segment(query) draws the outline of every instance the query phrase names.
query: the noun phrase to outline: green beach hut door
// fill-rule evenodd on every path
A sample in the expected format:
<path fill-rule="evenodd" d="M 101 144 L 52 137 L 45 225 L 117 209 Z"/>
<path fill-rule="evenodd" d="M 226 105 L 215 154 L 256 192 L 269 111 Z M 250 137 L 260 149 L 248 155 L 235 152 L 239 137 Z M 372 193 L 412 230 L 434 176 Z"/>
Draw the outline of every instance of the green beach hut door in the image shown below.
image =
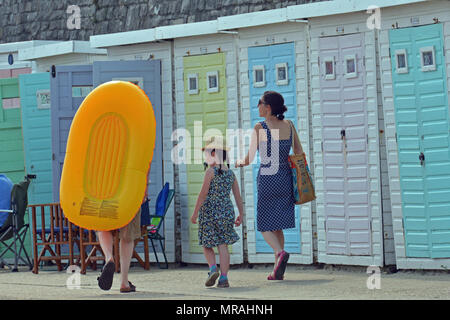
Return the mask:
<path fill-rule="evenodd" d="M 0 172 L 6 175 L 14 183 L 20 182 L 24 177 L 25 173 L 23 144 L 21 122 L 21 116 L 19 92 L 18 78 L 8 78 L 6 79 L 0 79 Z"/>
<path fill-rule="evenodd" d="M 195 148 L 194 141 L 194 126 L 196 122 L 202 129 L 199 134 L 206 134 L 215 132 L 225 137 L 228 122 L 227 105 L 227 96 L 225 70 L 225 53 L 215 53 L 195 56 L 186 56 L 183 58 L 184 74 L 184 87 L 185 107 L 186 129 L 191 135 L 191 146 Z M 189 213 L 193 213 L 197 198 L 202 186 L 204 176 L 203 157 L 201 147 L 193 150 L 193 156 L 191 159 L 191 164 L 187 164 L 188 202 Z M 189 224 L 189 249 L 190 253 L 203 253 L 202 248 L 198 243 L 198 225 Z"/>
<path fill-rule="evenodd" d="M 417 27 L 390 30 L 389 36 L 393 86 L 400 183 L 402 203 L 404 238 L 407 257 L 450 258 L 450 152 L 449 119 L 446 67 L 443 52 L 443 30 L 442 23 Z"/>

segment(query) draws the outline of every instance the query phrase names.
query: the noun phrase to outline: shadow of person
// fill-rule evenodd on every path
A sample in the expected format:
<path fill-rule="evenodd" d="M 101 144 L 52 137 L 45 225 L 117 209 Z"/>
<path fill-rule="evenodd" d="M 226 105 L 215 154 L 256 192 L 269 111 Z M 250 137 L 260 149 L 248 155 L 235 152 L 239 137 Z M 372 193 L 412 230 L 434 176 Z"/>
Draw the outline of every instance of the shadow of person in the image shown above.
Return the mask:
<path fill-rule="evenodd" d="M 297 285 L 301 286 L 310 285 L 319 285 L 332 282 L 335 280 L 324 279 L 320 279 L 302 280 L 293 280 L 285 279 L 287 280 L 282 280 L 274 282 L 277 284 L 284 285 Z"/>

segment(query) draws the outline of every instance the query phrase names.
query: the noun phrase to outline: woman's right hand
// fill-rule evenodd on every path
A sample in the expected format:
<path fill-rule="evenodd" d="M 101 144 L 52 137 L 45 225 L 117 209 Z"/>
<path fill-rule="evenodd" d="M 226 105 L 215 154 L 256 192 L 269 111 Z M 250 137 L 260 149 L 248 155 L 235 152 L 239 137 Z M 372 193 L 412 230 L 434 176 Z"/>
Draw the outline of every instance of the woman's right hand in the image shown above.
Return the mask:
<path fill-rule="evenodd" d="M 245 160 L 237 160 L 235 164 L 235 168 L 244 167 L 245 165 Z"/>

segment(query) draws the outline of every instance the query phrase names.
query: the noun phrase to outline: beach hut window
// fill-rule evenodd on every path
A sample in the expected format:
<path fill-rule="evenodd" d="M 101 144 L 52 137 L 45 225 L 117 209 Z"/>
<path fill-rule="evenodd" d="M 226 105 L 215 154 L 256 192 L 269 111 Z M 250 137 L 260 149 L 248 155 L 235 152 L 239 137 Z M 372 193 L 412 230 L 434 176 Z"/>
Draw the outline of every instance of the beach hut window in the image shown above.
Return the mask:
<path fill-rule="evenodd" d="M 188 77 L 188 92 L 190 95 L 194 94 L 198 94 L 198 75 L 197 73 L 195 74 L 189 74 Z"/>
<path fill-rule="evenodd" d="M 219 84 L 218 71 L 215 71 L 211 72 L 207 72 L 207 91 L 210 92 L 218 92 L 219 90 Z"/>
<path fill-rule="evenodd" d="M 436 70 L 435 52 L 433 46 L 428 46 L 430 47 L 424 47 L 420 48 L 421 60 L 421 67 L 422 71 L 432 71 Z"/>
<path fill-rule="evenodd" d="M 405 49 L 400 49 L 395 51 L 396 71 L 398 74 L 403 73 L 408 73 L 407 55 Z"/>
<path fill-rule="evenodd" d="M 345 57 L 345 69 L 346 71 L 344 76 L 346 77 L 344 78 L 354 78 L 357 76 L 356 63 L 356 55 L 348 55 L 346 56 Z"/>
<path fill-rule="evenodd" d="M 257 65 L 253 66 L 253 86 L 256 87 L 264 87 L 265 85 L 265 70 L 264 65 Z"/>
<path fill-rule="evenodd" d="M 2 105 L 4 110 L 9 109 L 19 109 L 20 107 L 20 98 L 3 98 L 2 101 Z"/>
<path fill-rule="evenodd" d="M 85 97 L 92 91 L 93 87 L 91 86 L 73 86 L 72 89 L 72 97 Z"/>
<path fill-rule="evenodd" d="M 324 60 L 325 78 L 327 80 L 333 80 L 336 78 L 335 73 L 335 68 L 334 57 L 326 57 Z"/>
<path fill-rule="evenodd" d="M 130 78 L 114 78 L 111 80 L 120 81 L 127 81 L 132 83 L 138 86 L 142 89 L 144 89 L 144 79 L 141 77 L 132 77 Z"/>
<path fill-rule="evenodd" d="M 278 63 L 280 64 L 276 64 L 275 70 L 276 80 L 277 85 L 288 85 L 288 70 L 287 63 Z"/>
<path fill-rule="evenodd" d="M 49 109 L 50 107 L 50 90 L 40 90 L 36 91 L 37 104 L 37 108 L 40 109 Z"/>

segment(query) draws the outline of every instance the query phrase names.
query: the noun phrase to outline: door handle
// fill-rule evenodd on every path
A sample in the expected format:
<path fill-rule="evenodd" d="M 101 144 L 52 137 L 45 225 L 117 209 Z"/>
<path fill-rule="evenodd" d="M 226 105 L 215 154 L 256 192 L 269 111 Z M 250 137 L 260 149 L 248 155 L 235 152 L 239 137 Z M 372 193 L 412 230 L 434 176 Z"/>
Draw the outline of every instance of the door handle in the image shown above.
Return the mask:
<path fill-rule="evenodd" d="M 425 158 L 424 154 L 422 151 L 419 156 L 419 161 L 420 159 L 421 166 L 424 166 Z"/>

